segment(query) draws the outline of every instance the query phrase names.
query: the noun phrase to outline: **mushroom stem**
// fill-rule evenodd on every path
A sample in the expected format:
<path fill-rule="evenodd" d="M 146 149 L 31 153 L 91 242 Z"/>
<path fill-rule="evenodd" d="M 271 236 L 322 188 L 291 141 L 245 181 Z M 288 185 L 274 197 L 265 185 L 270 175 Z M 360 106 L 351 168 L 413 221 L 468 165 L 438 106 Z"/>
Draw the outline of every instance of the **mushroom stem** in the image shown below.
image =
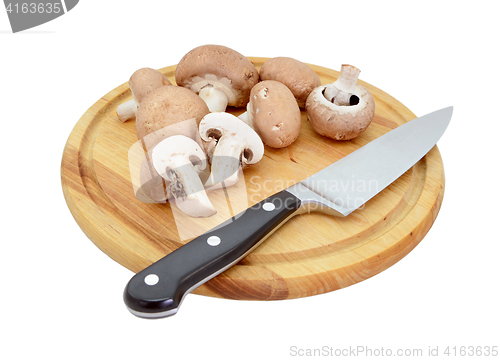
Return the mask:
<path fill-rule="evenodd" d="M 121 122 L 125 122 L 128 120 L 134 119 L 137 111 L 138 105 L 137 101 L 134 99 L 132 99 L 118 106 L 116 111 L 118 118 Z"/>
<path fill-rule="evenodd" d="M 179 158 L 173 157 L 171 164 L 162 175 L 165 179 L 170 181 L 170 190 L 174 197 L 178 208 L 185 213 L 194 217 L 207 217 L 215 214 L 217 212 L 208 198 L 203 186 L 195 169 L 191 162 L 183 158 Z"/>
<path fill-rule="evenodd" d="M 339 77 L 335 84 L 338 89 L 347 92 L 353 92 L 355 89 L 356 83 L 360 73 L 359 69 L 351 65 L 342 65 Z"/>
<path fill-rule="evenodd" d="M 325 98 L 332 102 L 336 105 L 341 106 L 350 106 L 350 99 L 352 95 L 355 91 L 356 83 L 360 73 L 359 69 L 351 65 L 346 65 L 342 65 L 339 77 L 333 84 L 327 85 L 324 94 Z"/>
<path fill-rule="evenodd" d="M 158 143 L 152 151 L 152 161 L 156 172 L 169 182 L 168 188 L 175 199 L 177 205 L 180 210 L 188 215 L 195 217 L 207 217 L 215 214 L 216 210 L 210 202 L 206 194 L 201 180 L 198 174 L 198 170 L 202 170 L 206 168 L 206 157 L 201 147 L 193 140 L 185 136 L 179 135 L 175 135 L 167 138 Z"/>
<path fill-rule="evenodd" d="M 229 100 L 226 94 L 221 90 L 209 85 L 210 86 L 206 86 L 200 90 L 199 95 L 205 102 L 209 108 L 210 112 L 225 112 Z"/>
<path fill-rule="evenodd" d="M 223 135 L 219 139 L 211 160 L 211 171 L 210 176 L 205 185 L 206 188 L 211 188 L 215 186 L 219 187 L 223 185 L 227 187 L 231 186 L 237 183 L 239 179 L 239 170 L 242 165 L 241 158 L 244 154 L 245 146 L 239 139 L 232 136 Z"/>
<path fill-rule="evenodd" d="M 253 128 L 253 124 L 251 114 L 247 111 L 244 112 L 238 116 L 238 118 L 248 125 L 252 128 Z"/>
<path fill-rule="evenodd" d="M 255 130 L 253 118 L 253 106 L 252 101 L 249 101 L 247 105 L 247 111 L 246 111 L 237 117 L 248 125 L 253 129 Z"/>

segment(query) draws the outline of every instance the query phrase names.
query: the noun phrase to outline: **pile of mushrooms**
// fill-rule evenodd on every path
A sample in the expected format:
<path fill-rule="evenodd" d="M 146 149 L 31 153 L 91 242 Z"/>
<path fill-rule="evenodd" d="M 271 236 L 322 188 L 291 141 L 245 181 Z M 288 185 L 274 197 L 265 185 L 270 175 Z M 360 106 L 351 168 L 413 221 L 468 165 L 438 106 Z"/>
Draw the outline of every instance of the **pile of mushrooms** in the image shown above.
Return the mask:
<path fill-rule="evenodd" d="M 172 199 L 180 210 L 193 217 L 209 217 L 217 212 L 207 196 L 205 189 L 214 190 L 224 186 L 231 186 L 237 182 L 240 168 L 260 161 L 264 153 L 264 145 L 255 131 L 235 116 L 224 112 L 210 112 L 205 102 L 191 90 L 177 86 L 164 86 L 151 91 L 139 104 L 136 115 L 136 129 L 137 135 L 147 153 L 147 157 L 141 168 L 141 183 L 143 192 L 155 202 L 162 202 Z M 207 163 L 211 163 L 210 175 L 204 181 L 200 176 L 209 168 Z M 159 177 L 164 180 L 159 182 Z"/>
<path fill-rule="evenodd" d="M 373 118 L 375 106 L 373 98 L 367 89 L 357 84 L 359 70 L 352 65 L 343 65 L 338 80 L 332 84 L 322 85 L 318 76 L 311 67 L 293 58 L 279 57 L 267 60 L 258 72 L 250 60 L 234 50 L 220 45 L 203 45 L 192 50 L 183 57 L 175 69 L 175 86 L 161 72 L 148 68 L 139 69 L 131 77 L 129 83 L 133 99 L 117 107 L 117 118 L 123 122 L 135 117 L 137 135 L 147 155 L 141 167 L 141 181 L 143 192 L 154 202 L 174 201 L 180 210 L 193 217 L 206 217 L 215 214 L 216 210 L 209 200 L 206 192 L 234 185 L 239 181 L 239 174 L 242 168 L 255 164 L 263 158 L 265 145 L 277 149 L 289 146 L 297 140 L 302 126 L 301 108 L 306 110 L 307 118 L 316 132 L 336 140 L 346 140 L 354 138 L 366 129 Z M 228 106 L 237 108 L 246 107 L 246 111 L 237 117 L 225 111 Z"/>
<path fill-rule="evenodd" d="M 228 113 L 219 112 L 205 115 L 199 124 L 199 131 L 196 137 L 202 138 L 202 146 L 189 135 L 192 126 L 182 126 L 181 131 L 175 130 L 178 123 L 173 124 L 174 131 L 169 131 L 165 139 L 153 144 L 150 157 L 155 172 L 165 179 L 167 192 L 164 197 L 158 188 L 149 190 L 149 194 L 157 194 L 158 200 L 173 197 L 178 208 L 185 213 L 194 217 L 205 217 L 213 215 L 217 212 L 209 199 L 205 190 L 213 190 L 237 184 L 239 171 L 244 166 L 254 164 L 262 159 L 264 152 L 264 145 L 255 131 L 236 117 Z M 210 175 L 205 183 L 201 180 L 200 175 L 207 167 L 208 162 L 207 155 L 208 153 L 211 165 Z M 158 181 L 151 181 L 155 174 L 150 174 L 149 182 L 159 187 Z M 155 142 L 160 138 L 154 137 Z M 187 133 L 183 130 L 190 129 Z M 164 131 L 161 136 L 166 136 Z"/>

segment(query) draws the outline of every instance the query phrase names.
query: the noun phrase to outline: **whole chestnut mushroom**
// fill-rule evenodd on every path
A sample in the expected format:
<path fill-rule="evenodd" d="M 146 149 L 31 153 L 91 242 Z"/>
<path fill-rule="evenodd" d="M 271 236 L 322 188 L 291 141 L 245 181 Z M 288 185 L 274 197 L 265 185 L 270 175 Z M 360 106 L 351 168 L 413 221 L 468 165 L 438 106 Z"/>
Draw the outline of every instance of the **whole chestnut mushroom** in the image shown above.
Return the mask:
<path fill-rule="evenodd" d="M 271 80 L 266 80 L 259 83 L 253 87 L 250 93 L 250 100 L 247 106 L 247 111 L 238 117 L 244 121 L 254 129 L 259 135 L 264 143 L 269 146 L 275 148 L 281 148 L 286 147 L 293 143 L 297 138 L 300 132 L 301 126 L 301 113 L 294 96 L 290 90 L 283 84 L 277 81 Z"/>
<path fill-rule="evenodd" d="M 365 87 L 356 84 L 360 70 L 353 66 L 349 65 L 342 65 L 341 71 L 338 80 L 331 84 L 319 86 L 311 92 L 306 102 L 306 106 L 307 116 L 314 130 L 318 133 L 336 140 L 349 140 L 354 138 L 366 130 L 374 117 L 375 109 L 375 103 L 372 95 Z"/>
<path fill-rule="evenodd" d="M 263 64 L 259 72 L 261 80 L 275 80 L 281 82 L 289 88 L 295 97 L 300 108 L 305 108 L 305 102 L 312 90 L 321 85 L 321 82 L 319 77 L 312 68 L 298 60 L 288 57 L 276 57 L 268 60 Z"/>

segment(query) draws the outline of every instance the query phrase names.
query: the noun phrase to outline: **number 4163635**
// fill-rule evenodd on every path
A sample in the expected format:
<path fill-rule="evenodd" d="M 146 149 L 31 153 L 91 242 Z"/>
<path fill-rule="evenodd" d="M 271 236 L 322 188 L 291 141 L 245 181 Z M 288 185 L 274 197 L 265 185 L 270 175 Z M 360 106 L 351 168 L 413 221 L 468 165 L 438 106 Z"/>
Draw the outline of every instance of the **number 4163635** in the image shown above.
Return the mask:
<path fill-rule="evenodd" d="M 9 14 L 13 12 L 17 14 L 40 13 L 60 13 L 62 10 L 60 3 L 52 3 L 49 2 L 45 3 L 23 3 L 21 4 L 17 3 L 13 4 L 9 2 L 6 7 L 6 10 Z"/>
<path fill-rule="evenodd" d="M 456 346 L 452 347 L 448 346 L 443 353 L 448 356 L 499 356 L 498 346 L 462 346 L 458 347 Z"/>

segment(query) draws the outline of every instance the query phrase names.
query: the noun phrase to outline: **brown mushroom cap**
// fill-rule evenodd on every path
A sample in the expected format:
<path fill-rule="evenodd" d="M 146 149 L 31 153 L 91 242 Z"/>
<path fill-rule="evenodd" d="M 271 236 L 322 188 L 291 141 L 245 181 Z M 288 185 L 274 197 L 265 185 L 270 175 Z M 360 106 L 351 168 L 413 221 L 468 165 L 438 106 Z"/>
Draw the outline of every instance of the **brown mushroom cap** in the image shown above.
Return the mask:
<path fill-rule="evenodd" d="M 193 92 L 185 88 L 174 86 L 164 86 L 154 90 L 143 99 L 138 108 L 136 116 L 136 129 L 139 140 L 144 140 L 147 149 L 152 149 L 156 144 L 170 136 L 175 135 L 183 135 L 188 137 L 201 143 L 198 132 L 197 127 L 204 116 L 209 113 L 208 107 L 202 99 Z"/>
<path fill-rule="evenodd" d="M 224 46 L 218 45 L 203 45 L 192 50 L 183 57 L 176 68 L 175 77 L 177 85 L 188 88 L 197 93 L 205 86 L 210 83 L 216 82 L 219 89 L 225 92 L 228 97 L 228 106 L 241 107 L 245 106 L 248 102 L 250 90 L 259 80 L 258 72 L 254 65 L 245 57 L 236 51 Z"/>
<path fill-rule="evenodd" d="M 161 86 L 172 85 L 170 81 L 163 74 L 157 70 L 149 68 L 141 68 L 133 73 L 129 81 L 129 85 L 132 93 L 136 101 L 139 103 L 142 101 L 145 96 L 155 89 L 161 87 Z"/>
<path fill-rule="evenodd" d="M 349 140 L 357 136 L 367 129 L 373 118 L 375 110 L 375 103 L 372 95 L 366 88 L 360 85 L 356 85 L 355 95 L 359 97 L 359 104 L 350 106 L 338 106 L 327 100 L 323 94 L 328 85 L 322 85 L 313 90 L 310 94 L 306 102 L 306 106 L 307 116 L 314 130 L 321 135 L 329 137 L 336 140 Z"/>
<path fill-rule="evenodd" d="M 260 80 L 275 80 L 281 82 L 289 88 L 295 97 L 299 106 L 304 109 L 306 100 L 312 90 L 321 85 L 321 82 L 318 75 L 307 65 L 295 59 L 287 57 L 276 57 L 266 61 L 262 66 L 260 70 Z"/>
<path fill-rule="evenodd" d="M 300 132 L 301 126 L 301 113 L 294 96 L 288 87 L 277 81 L 271 80 L 266 80 L 259 83 L 252 88 L 250 95 L 250 102 L 248 106 L 248 113 L 255 131 L 259 134 L 263 142 L 267 145 L 274 148 L 282 148 L 288 146 L 296 140 Z"/>

